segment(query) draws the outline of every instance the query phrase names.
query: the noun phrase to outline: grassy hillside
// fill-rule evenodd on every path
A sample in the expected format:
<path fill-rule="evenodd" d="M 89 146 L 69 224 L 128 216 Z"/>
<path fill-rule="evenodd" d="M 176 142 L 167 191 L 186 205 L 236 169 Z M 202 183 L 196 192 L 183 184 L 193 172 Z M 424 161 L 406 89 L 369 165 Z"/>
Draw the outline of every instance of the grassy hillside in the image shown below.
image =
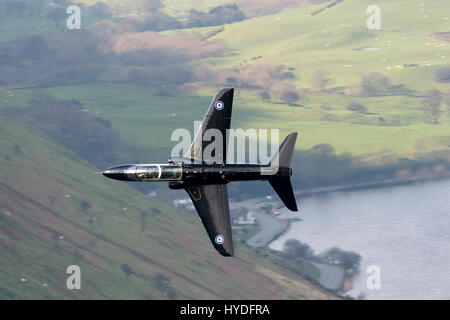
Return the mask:
<path fill-rule="evenodd" d="M 135 146 L 143 157 L 149 148 L 167 148 L 170 132 L 175 128 L 186 128 L 192 130 L 192 120 L 200 120 L 211 97 L 223 86 L 237 86 L 237 94 L 232 127 L 249 128 L 280 128 L 282 136 L 295 130 L 301 132 L 301 141 L 296 148 L 307 149 L 322 143 L 331 144 L 338 153 L 369 154 L 386 151 L 402 156 L 434 150 L 449 150 L 450 101 L 448 83 L 436 81 L 436 70 L 449 65 L 450 47 L 446 39 L 436 37 L 435 33 L 449 31 L 449 2 L 409 1 L 380 1 L 382 30 L 370 30 L 366 29 L 366 8 L 373 3 L 369 1 L 346 0 L 336 6 L 315 15 L 310 14 L 325 6 L 324 4 L 283 11 L 277 14 L 263 16 L 224 26 L 224 30 L 209 38 L 208 42 L 221 41 L 228 46 L 222 54 L 185 63 L 192 69 L 210 68 L 209 75 L 192 80 L 194 86 L 173 97 L 163 97 L 150 85 L 144 87 L 129 83 L 125 85 L 93 84 L 51 88 L 47 90 L 58 98 L 79 100 L 103 118 L 111 121 L 122 134 L 122 139 Z M 245 85 L 235 85 L 218 78 L 220 74 L 243 69 L 257 62 L 287 66 L 293 76 L 287 82 L 304 92 L 304 100 L 300 99 L 297 105 L 289 105 L 275 94 L 268 100 L 259 99 L 256 91 Z M 393 93 L 379 96 L 361 96 L 360 80 L 370 72 L 378 72 L 389 78 L 393 85 L 399 88 Z M 438 89 L 448 97 L 441 104 L 443 119 L 439 125 L 425 123 L 422 107 L 424 96 L 429 89 Z M 310 80 L 320 70 L 325 70 L 331 82 L 325 91 L 317 91 Z M 161 37 L 177 33 L 198 33 L 206 35 L 218 27 L 210 27 L 177 31 L 161 31 Z M 368 110 L 362 113 L 350 111 L 346 107 L 353 102 L 362 103 Z M 257 71 L 246 79 L 248 86 L 257 80 L 258 75 Z M 206 8 L 213 6 L 215 1 L 197 1 Z M 194 7 L 197 2 L 187 2 L 183 5 Z"/>
<path fill-rule="evenodd" d="M 2 117 L 0 123 L 2 140 L 0 151 L 0 259 L 0 299 L 24 298 L 28 299 L 93 298 L 159 299 L 164 298 L 228 298 L 233 299 L 256 298 L 264 299 L 287 298 L 326 298 L 330 296 L 304 280 L 274 265 L 269 257 L 259 256 L 243 245 L 237 246 L 237 259 L 227 259 L 220 256 L 212 248 L 199 220 L 191 216 L 181 213 L 158 201 L 147 197 L 122 183 L 112 181 L 94 173 L 97 169 L 40 133 L 25 126 L 21 123 Z M 73 264 L 81 266 L 82 275 L 82 289 L 77 291 L 66 290 L 66 268 Z M 286 285 L 285 280 L 298 285 Z"/>
<path fill-rule="evenodd" d="M 450 48 L 442 40 L 431 38 L 432 33 L 448 31 L 450 27 L 450 4 L 444 1 L 436 2 L 415 0 L 411 1 L 380 1 L 376 3 L 381 8 L 381 30 L 367 30 L 366 21 L 369 16 L 365 9 L 373 3 L 369 1 L 346 0 L 338 5 L 312 17 L 310 14 L 325 5 L 319 5 L 286 11 L 274 15 L 256 18 L 227 26 L 224 32 L 217 34 L 217 38 L 225 39 L 233 50 L 233 54 L 213 62 L 222 65 L 235 65 L 242 61 L 261 55 L 263 59 L 269 62 L 285 64 L 296 68 L 296 83 L 301 87 L 310 87 L 309 80 L 316 69 L 325 68 L 334 76 L 335 86 L 347 86 L 359 80 L 361 73 L 374 71 L 385 72 L 395 80 L 417 89 L 427 89 L 433 84 L 431 75 L 433 70 L 440 65 L 448 65 Z M 419 64 L 418 68 L 403 68 L 404 64 Z M 364 48 L 378 48 L 378 50 L 363 51 Z"/>

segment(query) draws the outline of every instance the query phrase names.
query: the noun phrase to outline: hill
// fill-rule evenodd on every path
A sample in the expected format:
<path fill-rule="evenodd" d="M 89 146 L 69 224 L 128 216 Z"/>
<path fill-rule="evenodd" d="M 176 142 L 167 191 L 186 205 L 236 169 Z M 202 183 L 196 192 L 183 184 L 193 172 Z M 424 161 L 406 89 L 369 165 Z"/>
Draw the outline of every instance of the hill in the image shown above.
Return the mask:
<path fill-rule="evenodd" d="M 23 123 L 0 117 L 0 128 L 2 140 L 0 154 L 0 251 L 0 299 L 161 299 L 165 298 L 228 299 L 332 298 L 333 296 L 274 263 L 278 258 L 255 253 L 246 246 L 238 244 L 237 259 L 227 259 L 220 256 L 212 249 L 199 220 L 189 215 L 179 212 L 159 201 L 148 197 L 122 183 L 109 181 L 94 172 L 98 170 L 72 152 L 58 145 L 42 133 L 27 127 Z M 70 265 L 80 265 L 82 278 L 82 289 L 71 291 L 66 288 L 66 268 Z"/>
<path fill-rule="evenodd" d="M 448 82 L 437 80 L 439 69 L 445 72 L 450 54 L 447 37 L 439 36 L 450 29 L 448 2 L 398 1 L 380 1 L 382 30 L 368 30 L 366 26 L 368 1 L 345 0 L 326 10 L 320 11 L 326 4 L 287 9 L 275 14 L 269 14 L 218 27 L 213 27 L 141 32 L 139 19 L 117 23 L 113 33 L 105 32 L 101 35 L 117 45 L 108 48 L 108 52 L 121 56 L 142 54 L 142 61 L 130 63 L 129 57 L 119 69 L 115 60 L 108 67 L 95 65 L 81 69 L 88 74 L 90 69 L 95 83 L 84 84 L 79 82 L 63 87 L 52 82 L 48 91 L 61 99 L 75 99 L 90 107 L 102 117 L 113 122 L 126 141 L 138 149 L 142 146 L 160 148 L 167 145 L 164 140 L 152 138 L 169 129 L 161 128 L 161 118 L 170 122 L 170 129 L 183 127 L 200 118 L 210 97 L 221 87 L 232 86 L 237 88 L 236 111 L 233 126 L 244 128 L 280 128 L 282 136 L 294 130 L 301 132 L 301 142 L 296 147 L 304 150 L 323 143 L 331 144 L 338 154 L 348 152 L 358 155 L 390 152 L 395 157 L 414 158 L 415 154 L 439 150 L 449 151 L 448 128 L 450 124 Z M 429 123 L 423 105 L 432 88 L 440 91 L 443 98 L 441 105 L 442 118 L 438 124 Z M 386 85 L 382 91 L 372 93 L 363 90 L 363 85 L 374 78 L 375 72 Z M 205 11 L 218 4 L 214 1 L 184 2 L 183 6 Z M 364 106 L 359 110 L 351 110 L 352 102 Z M 293 92 L 296 96 L 292 101 L 282 96 Z M 190 40 L 185 43 L 180 34 Z M 318 83 L 324 82 L 324 87 L 318 88 Z"/>

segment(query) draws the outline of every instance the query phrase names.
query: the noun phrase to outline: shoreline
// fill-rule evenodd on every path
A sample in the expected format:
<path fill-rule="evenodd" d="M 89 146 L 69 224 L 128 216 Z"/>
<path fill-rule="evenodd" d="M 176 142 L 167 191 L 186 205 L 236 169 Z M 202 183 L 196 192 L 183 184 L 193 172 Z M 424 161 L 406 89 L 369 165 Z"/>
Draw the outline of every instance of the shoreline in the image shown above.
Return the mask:
<path fill-rule="evenodd" d="M 442 175 L 444 176 L 422 179 L 411 179 L 398 181 L 392 180 L 387 180 L 379 182 L 345 186 L 340 186 L 321 188 L 311 190 L 294 192 L 295 195 L 301 197 L 312 197 L 314 195 L 348 191 L 365 190 L 417 184 L 439 181 L 450 180 L 450 175 Z M 342 297 L 346 297 L 353 288 L 354 287 L 355 273 L 344 269 L 344 273 L 338 289 L 336 289 L 337 284 L 337 280 L 335 276 L 332 276 L 332 272 L 327 272 L 319 282 L 322 287 L 332 290 Z M 286 215 L 277 216 L 269 213 L 264 213 L 271 219 L 284 222 L 284 228 L 276 234 L 261 247 L 278 252 L 282 252 L 283 250 L 272 249 L 270 245 L 281 237 L 289 232 L 294 222 L 303 221 L 299 218 L 286 218 Z M 326 270 L 336 267 L 332 265 Z M 262 230 L 260 231 L 254 237 L 258 236 Z M 264 204 L 264 201 L 259 204 Z"/>
<path fill-rule="evenodd" d="M 411 185 L 436 181 L 450 180 L 450 174 L 446 174 L 441 176 L 436 176 L 424 178 L 415 178 L 399 180 L 390 179 L 376 182 L 336 186 L 326 187 L 297 191 L 294 192 L 294 196 L 302 198 L 311 197 L 316 195 L 333 193 L 338 192 L 344 192 L 362 190 L 366 190 Z M 284 218 L 268 213 L 258 212 L 255 217 L 257 220 L 261 230 L 246 242 L 252 247 L 265 247 L 269 248 L 272 243 L 287 233 L 290 229 L 293 222 L 303 221 L 300 217 L 288 218 Z M 272 204 L 274 208 L 285 208 L 280 200 L 273 201 L 273 199 L 269 200 L 265 198 L 254 198 L 248 200 L 237 202 L 238 203 L 250 210 L 258 211 L 264 205 L 268 203 Z M 271 220 L 275 223 L 279 224 L 282 229 L 275 232 L 267 239 L 257 241 L 256 246 L 254 239 L 264 237 L 264 229 L 267 224 L 261 225 L 261 215 L 265 216 L 265 219 Z"/>
<path fill-rule="evenodd" d="M 347 185 L 340 185 L 336 186 L 322 187 L 310 189 L 297 191 L 294 192 L 295 195 L 301 197 L 308 197 L 313 196 L 319 194 L 326 194 L 330 193 L 339 192 L 361 190 L 369 190 L 373 189 L 394 187 L 396 186 L 411 185 L 420 183 L 424 183 L 436 181 L 441 181 L 450 179 L 450 173 L 447 173 L 440 176 L 434 176 L 423 178 L 414 178 L 398 180 L 393 179 L 389 179 L 381 181 L 364 183 Z"/>

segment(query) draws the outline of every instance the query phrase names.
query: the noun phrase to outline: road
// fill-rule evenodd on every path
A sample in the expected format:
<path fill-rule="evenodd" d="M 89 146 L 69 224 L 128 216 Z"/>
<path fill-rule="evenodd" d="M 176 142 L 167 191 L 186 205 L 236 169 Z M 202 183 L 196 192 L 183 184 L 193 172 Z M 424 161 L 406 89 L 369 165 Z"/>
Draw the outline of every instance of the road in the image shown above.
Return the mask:
<path fill-rule="evenodd" d="M 261 228 L 261 231 L 247 241 L 248 245 L 255 248 L 267 246 L 268 244 L 287 229 L 289 224 L 287 220 L 282 219 L 278 219 L 272 215 L 264 213 L 260 211 L 253 211 L 253 214 L 257 222 Z"/>

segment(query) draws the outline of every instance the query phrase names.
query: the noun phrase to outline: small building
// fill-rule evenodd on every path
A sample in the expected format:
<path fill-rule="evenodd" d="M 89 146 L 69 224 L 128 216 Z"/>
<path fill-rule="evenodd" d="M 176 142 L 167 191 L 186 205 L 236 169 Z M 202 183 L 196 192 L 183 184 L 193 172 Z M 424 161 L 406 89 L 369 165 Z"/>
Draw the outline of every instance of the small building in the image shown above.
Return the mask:
<path fill-rule="evenodd" d="M 252 225 L 256 223 L 256 220 L 251 211 L 246 213 L 244 213 L 236 215 L 233 218 L 232 223 L 236 225 Z"/>

